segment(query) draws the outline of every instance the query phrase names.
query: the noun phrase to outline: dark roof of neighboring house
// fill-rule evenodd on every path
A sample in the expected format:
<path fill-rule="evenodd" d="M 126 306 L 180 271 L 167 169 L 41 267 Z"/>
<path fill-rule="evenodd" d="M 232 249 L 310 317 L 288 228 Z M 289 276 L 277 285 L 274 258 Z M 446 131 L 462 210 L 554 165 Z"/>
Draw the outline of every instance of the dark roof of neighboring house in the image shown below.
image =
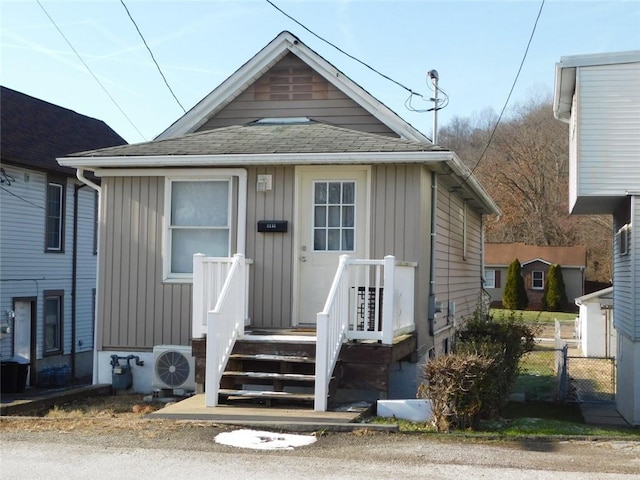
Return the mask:
<path fill-rule="evenodd" d="M 446 151 L 443 148 L 429 144 L 343 128 L 307 119 L 294 120 L 274 119 L 269 121 L 259 121 L 244 125 L 230 126 L 189 134 L 179 137 L 77 153 L 73 157 L 171 156 L 255 154 L 378 152 L 409 152 Z"/>
<path fill-rule="evenodd" d="M 527 245 L 523 243 L 485 243 L 485 264 L 489 266 L 507 266 L 517 258 L 522 265 L 532 261 L 541 260 L 553 264 L 557 264 L 563 267 L 586 267 L 586 246 L 580 246 L 563 247 L 553 246 L 541 246 Z"/>
<path fill-rule="evenodd" d="M 121 137 L 104 122 L 30 96 L 0 85 L 0 157 L 3 162 L 37 169 L 75 175 L 75 169 L 60 166 L 55 159 L 78 151 L 126 144 L 125 140 Z"/>

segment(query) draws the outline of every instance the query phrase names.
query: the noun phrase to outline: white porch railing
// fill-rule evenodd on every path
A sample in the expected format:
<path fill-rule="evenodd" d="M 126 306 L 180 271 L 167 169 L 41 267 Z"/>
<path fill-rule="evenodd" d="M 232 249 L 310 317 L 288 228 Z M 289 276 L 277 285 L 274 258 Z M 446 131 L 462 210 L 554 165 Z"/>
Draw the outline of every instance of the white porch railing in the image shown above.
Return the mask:
<path fill-rule="evenodd" d="M 222 286 L 214 308 L 206 312 L 207 321 L 206 330 L 207 334 L 206 349 L 205 402 L 206 407 L 213 407 L 217 405 L 220 380 L 236 340 L 243 335 L 247 310 L 246 306 L 247 290 L 247 263 L 243 254 L 236 254 L 232 259 L 228 273 Z"/>
<path fill-rule="evenodd" d="M 388 345 L 392 345 L 394 337 L 414 330 L 414 294 L 415 268 L 418 264 L 407 262 L 397 262 L 393 256 L 387 256 L 382 260 L 357 260 L 345 255 L 340 257 L 339 265 L 322 312 L 317 314 L 316 375 L 314 410 L 319 411 L 326 411 L 329 384 L 342 344 L 346 340 L 375 340 Z"/>
<path fill-rule="evenodd" d="M 192 324 L 192 339 L 203 338 L 207 333 L 207 313 L 214 309 L 233 263 L 235 257 L 207 257 L 202 254 L 195 254 L 193 258 L 193 286 L 192 297 L 193 301 Z M 251 259 L 245 259 L 245 264 L 247 269 L 246 280 L 249 281 L 249 267 L 251 263 Z M 245 292 L 246 294 L 245 303 L 248 308 L 248 285 Z"/>

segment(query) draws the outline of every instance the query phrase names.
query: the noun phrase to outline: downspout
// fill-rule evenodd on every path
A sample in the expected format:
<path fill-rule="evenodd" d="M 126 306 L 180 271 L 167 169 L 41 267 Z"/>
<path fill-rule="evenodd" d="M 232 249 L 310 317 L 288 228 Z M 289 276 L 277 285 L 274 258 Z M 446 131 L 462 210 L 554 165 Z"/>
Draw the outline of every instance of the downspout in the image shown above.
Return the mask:
<path fill-rule="evenodd" d="M 77 298 L 77 278 L 78 256 L 77 250 L 78 246 L 78 207 L 79 197 L 78 193 L 80 189 L 86 186 L 85 184 L 81 185 L 74 184 L 73 226 L 72 269 L 72 287 L 71 294 L 72 298 L 71 309 L 71 378 L 75 380 L 76 366 L 76 338 L 77 308 L 76 304 Z"/>
<path fill-rule="evenodd" d="M 429 335 L 433 336 L 435 330 L 434 326 L 435 320 L 436 301 L 435 294 L 436 266 L 436 235 L 437 213 L 437 174 L 434 170 L 432 173 L 432 181 L 431 186 L 432 190 L 431 203 L 431 219 L 430 234 L 431 238 L 430 251 L 430 264 L 429 285 L 428 308 L 428 319 Z"/>
<path fill-rule="evenodd" d="M 97 338 L 97 320 L 98 318 L 97 311 L 99 303 L 98 300 L 98 296 L 100 291 L 97 284 L 100 278 L 99 272 L 100 258 L 100 232 L 98 231 L 97 241 L 96 276 L 96 294 L 94 314 L 93 335 L 93 365 L 92 382 L 94 385 L 99 383 L 98 380 L 98 361 Z M 101 187 L 88 179 L 84 175 L 84 169 L 78 168 L 76 171 L 76 176 L 81 183 L 88 186 L 98 192 L 98 219 L 100 218 L 101 212 L 101 207 L 100 209 L 102 199 L 101 192 Z"/>

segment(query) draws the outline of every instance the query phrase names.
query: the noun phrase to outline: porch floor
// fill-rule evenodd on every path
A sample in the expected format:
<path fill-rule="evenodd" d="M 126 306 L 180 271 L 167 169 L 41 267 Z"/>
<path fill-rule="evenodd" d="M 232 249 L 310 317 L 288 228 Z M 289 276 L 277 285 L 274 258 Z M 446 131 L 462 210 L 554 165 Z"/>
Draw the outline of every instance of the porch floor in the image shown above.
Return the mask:
<path fill-rule="evenodd" d="M 188 398 L 167 406 L 148 415 L 148 419 L 194 420 L 199 421 L 209 421 L 220 424 L 250 426 L 280 429 L 294 431 L 313 431 L 322 429 L 343 430 L 351 430 L 355 428 L 371 428 L 371 424 L 359 423 L 360 419 L 367 416 L 371 409 L 370 405 L 359 404 L 340 411 L 317 412 L 307 408 L 278 408 L 259 406 L 220 405 L 216 407 L 205 407 L 205 394 L 197 394 Z"/>

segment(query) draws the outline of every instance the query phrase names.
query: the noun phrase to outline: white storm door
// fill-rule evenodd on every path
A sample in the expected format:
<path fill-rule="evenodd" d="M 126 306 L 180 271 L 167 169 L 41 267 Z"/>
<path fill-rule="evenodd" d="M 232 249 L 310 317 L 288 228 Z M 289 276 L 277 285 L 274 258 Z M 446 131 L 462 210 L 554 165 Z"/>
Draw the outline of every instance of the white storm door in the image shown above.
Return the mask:
<path fill-rule="evenodd" d="M 297 172 L 298 190 L 298 209 L 294 260 L 296 265 L 296 290 L 294 310 L 296 314 L 294 325 L 316 324 L 317 313 L 323 310 L 326 299 L 337 269 L 340 255 L 346 254 L 354 258 L 368 258 L 369 222 L 369 169 L 365 167 L 323 167 L 300 167 Z"/>
<path fill-rule="evenodd" d="M 16 356 L 20 356 L 31 362 L 31 348 L 32 326 L 32 319 L 31 315 L 32 311 L 30 301 L 15 301 L 14 308 L 15 315 L 14 322 L 14 352 Z M 30 385 L 29 378 L 28 376 L 26 385 Z"/>

